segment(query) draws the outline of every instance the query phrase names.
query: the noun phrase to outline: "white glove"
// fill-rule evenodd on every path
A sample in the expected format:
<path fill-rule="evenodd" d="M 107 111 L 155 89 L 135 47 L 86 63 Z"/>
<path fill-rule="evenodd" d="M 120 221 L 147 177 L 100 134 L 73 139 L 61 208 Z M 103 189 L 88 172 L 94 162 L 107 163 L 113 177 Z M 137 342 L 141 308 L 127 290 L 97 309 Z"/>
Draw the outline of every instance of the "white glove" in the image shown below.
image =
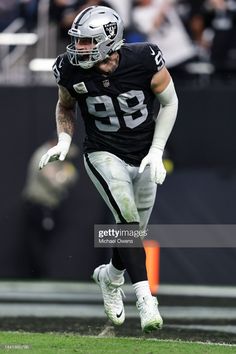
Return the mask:
<path fill-rule="evenodd" d="M 39 165 L 39 169 L 41 169 L 45 166 L 50 162 L 57 160 L 64 161 L 67 154 L 69 150 L 72 138 L 69 134 L 63 132 L 59 134 L 58 142 L 57 145 L 51 148 L 44 154 L 40 160 Z"/>
<path fill-rule="evenodd" d="M 142 173 L 147 165 L 150 165 L 150 175 L 151 181 L 152 181 L 158 184 L 162 184 L 164 181 L 166 176 L 166 172 L 162 159 L 163 151 L 157 148 L 153 147 L 151 147 L 148 153 L 142 160 L 139 169 L 139 173 Z"/>

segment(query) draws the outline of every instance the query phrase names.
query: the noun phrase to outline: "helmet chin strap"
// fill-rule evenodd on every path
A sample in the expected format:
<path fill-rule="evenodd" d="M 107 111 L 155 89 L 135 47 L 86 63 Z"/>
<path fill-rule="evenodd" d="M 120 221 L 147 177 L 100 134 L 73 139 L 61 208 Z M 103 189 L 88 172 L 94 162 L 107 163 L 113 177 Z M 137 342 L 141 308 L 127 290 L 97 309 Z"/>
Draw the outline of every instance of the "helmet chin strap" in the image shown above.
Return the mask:
<path fill-rule="evenodd" d="M 110 55 L 114 52 L 110 52 L 112 53 L 106 55 L 105 59 L 98 61 L 98 63 L 104 63 L 108 62 L 109 58 L 110 58 Z"/>

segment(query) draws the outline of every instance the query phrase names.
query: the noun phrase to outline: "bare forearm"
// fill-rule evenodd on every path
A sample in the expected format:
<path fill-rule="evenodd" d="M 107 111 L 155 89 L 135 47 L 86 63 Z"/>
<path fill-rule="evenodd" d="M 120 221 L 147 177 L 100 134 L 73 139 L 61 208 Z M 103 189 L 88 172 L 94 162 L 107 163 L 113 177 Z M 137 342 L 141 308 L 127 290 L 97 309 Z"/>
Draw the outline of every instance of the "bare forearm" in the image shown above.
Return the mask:
<path fill-rule="evenodd" d="M 171 6 L 169 1 L 165 1 L 161 7 L 160 7 L 156 17 L 155 18 L 153 25 L 153 29 L 155 30 L 160 28 L 160 27 L 164 22 L 166 18 L 166 14 L 167 14 L 170 7 Z"/>
<path fill-rule="evenodd" d="M 73 98 L 65 87 L 59 85 L 58 100 L 56 107 L 56 117 L 57 131 L 58 135 L 63 132 L 69 134 L 72 138 L 74 131 L 75 126 L 76 110 L 76 102 L 74 98 Z"/>
<path fill-rule="evenodd" d="M 75 120 L 76 100 L 72 97 L 67 89 L 63 86 L 59 86 L 59 96 L 58 101 L 56 107 L 56 121 L 58 137 L 58 141 L 56 145 L 49 149 L 42 157 L 39 163 L 39 168 L 40 170 L 50 162 L 57 160 L 64 161 L 68 153 L 70 147 L 75 126 Z"/>
<path fill-rule="evenodd" d="M 66 107 L 59 102 L 61 101 L 58 101 L 56 107 L 56 119 L 57 131 L 58 135 L 62 132 L 64 132 L 70 135 L 71 136 L 73 136 L 75 125 L 75 107 L 71 108 Z"/>

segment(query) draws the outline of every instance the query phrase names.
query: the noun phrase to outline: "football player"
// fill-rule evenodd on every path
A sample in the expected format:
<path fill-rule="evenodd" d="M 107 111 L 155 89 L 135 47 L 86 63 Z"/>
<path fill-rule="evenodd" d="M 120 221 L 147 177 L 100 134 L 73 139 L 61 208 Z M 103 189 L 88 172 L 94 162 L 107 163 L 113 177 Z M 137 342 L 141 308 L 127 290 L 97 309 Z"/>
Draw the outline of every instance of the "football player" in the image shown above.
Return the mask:
<path fill-rule="evenodd" d="M 67 46 L 66 52 L 58 57 L 53 68 L 59 89 L 59 97 L 56 108 L 56 118 L 58 137 L 58 143 L 42 156 L 39 166 L 41 170 L 48 163 L 57 159 L 63 161 L 68 153 L 74 131 L 76 110 L 76 103 L 79 106 L 86 130 L 86 138 L 84 144 L 84 162 L 87 173 L 112 212 L 117 224 L 137 224 L 142 230 L 146 227 L 154 204 L 157 184 L 163 184 L 166 174 L 162 159 L 163 151 L 174 124 L 177 115 L 178 101 L 173 82 L 167 69 L 161 52 L 157 45 L 148 43 L 124 44 L 123 37 L 123 24 L 119 15 L 112 9 L 100 6 L 91 6 L 79 13 L 75 19 L 69 32 L 71 44 Z M 104 302 L 105 312 L 114 325 L 121 325 L 126 320 L 122 297 L 123 293 L 121 287 L 124 282 L 124 271 L 128 271 L 137 299 L 137 306 L 140 316 L 142 330 L 146 332 L 162 327 L 163 322 L 159 312 L 157 299 L 150 292 L 145 263 L 145 251 L 143 247 L 130 248 L 116 247 L 113 251 L 112 258 L 109 264 L 101 265 L 94 270 L 93 279 L 101 286 Z M 160 109 L 157 117 L 153 117 L 154 101 L 157 97 L 160 103 Z"/>

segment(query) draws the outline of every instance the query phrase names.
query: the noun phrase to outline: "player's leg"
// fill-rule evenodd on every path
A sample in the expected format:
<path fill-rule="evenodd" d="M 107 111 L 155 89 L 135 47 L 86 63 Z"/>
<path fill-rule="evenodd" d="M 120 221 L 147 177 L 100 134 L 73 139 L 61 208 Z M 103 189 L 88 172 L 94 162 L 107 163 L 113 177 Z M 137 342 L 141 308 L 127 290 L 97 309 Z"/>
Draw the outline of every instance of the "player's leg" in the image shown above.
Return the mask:
<path fill-rule="evenodd" d="M 137 307 L 139 311 L 141 320 L 141 326 L 144 331 L 148 332 L 154 329 L 162 327 L 163 321 L 160 315 L 158 308 L 158 302 L 156 298 L 152 296 L 149 285 L 147 277 L 143 277 L 143 279 L 141 279 L 135 283 L 133 285 L 137 299 Z M 147 167 L 142 174 L 137 174 L 133 182 L 134 193 L 136 205 L 139 213 L 140 219 L 140 227 L 142 230 L 146 229 L 154 204 L 156 195 L 156 191 L 157 185 L 150 180 L 150 174 L 149 167 Z"/>
<path fill-rule="evenodd" d="M 115 156 L 107 152 L 95 152 L 86 156 L 86 168 L 89 175 L 113 213 L 117 224 L 139 224 L 139 216 L 135 202 L 132 178 L 136 169 Z M 146 274 L 145 261 L 145 252 L 140 241 L 140 247 L 130 248 L 120 248 L 114 249 L 112 260 L 108 268 L 111 276 L 116 276 L 118 270 L 122 271 L 126 269 L 131 279 L 132 283 L 135 283 L 147 276 Z"/>
<path fill-rule="evenodd" d="M 85 156 L 85 167 L 91 179 L 97 188 L 99 192 L 113 213 L 116 223 L 123 224 L 139 224 L 139 216 L 134 199 L 133 187 L 129 169 L 126 163 L 114 155 L 107 152 L 95 152 Z M 121 257 L 120 252 L 120 248 L 114 248 L 112 259 L 108 267 L 108 270 L 112 279 L 118 278 L 118 271 L 122 272 L 126 268 L 129 273 L 129 257 Z M 132 263 L 130 268 L 133 268 Z M 125 259 L 126 264 L 123 263 Z M 139 273 L 137 269 L 137 274 Z"/>
<path fill-rule="evenodd" d="M 112 212 L 116 223 L 139 223 L 139 214 L 134 199 L 133 187 L 131 178 L 124 162 L 116 156 L 106 151 L 99 151 L 86 154 L 84 159 L 86 171 L 102 197 Z"/>
<path fill-rule="evenodd" d="M 113 213 L 116 223 L 139 223 L 139 215 L 134 200 L 132 181 L 126 168 L 126 164 L 114 155 L 107 152 L 95 152 L 85 155 L 85 166 L 88 174 L 101 195 Z M 125 257 L 121 257 L 120 253 L 118 249 L 114 249 L 111 262 L 107 265 L 103 265 L 95 269 L 93 277 L 96 282 L 100 285 L 103 294 L 105 311 L 108 316 L 114 324 L 122 324 L 125 318 L 125 314 L 123 306 L 121 286 L 124 282 L 124 272 L 127 265 L 123 262 Z"/>
<path fill-rule="evenodd" d="M 139 168 L 125 164 L 126 171 L 127 171 L 132 181 L 132 200 L 134 197 L 135 207 L 137 208 L 139 216 L 139 223 L 137 223 L 141 229 L 145 229 L 149 219 L 155 200 L 156 188 L 156 184 L 151 182 L 150 180 L 148 168 L 145 170 L 143 174 L 138 174 L 138 169 Z M 149 285 L 147 280 L 146 263 L 146 256 L 145 251 L 143 247 L 142 242 L 140 242 L 140 247 L 134 248 L 123 248 L 119 247 L 117 251 L 119 258 L 128 272 L 132 283 L 134 284 L 138 284 L 135 289 L 139 296 L 144 295 L 150 294 L 150 290 Z M 121 265 L 117 261 L 117 266 Z M 142 283 L 142 286 L 139 285 Z"/>
<path fill-rule="evenodd" d="M 106 152 L 95 152 L 86 156 L 85 164 L 88 174 L 111 210 L 117 223 L 126 224 L 139 224 L 139 216 L 134 198 L 133 185 L 131 178 L 135 172 L 135 168 L 128 165 L 115 156 Z M 149 289 L 147 280 L 146 265 L 145 267 L 146 257 L 144 249 L 141 243 L 139 248 L 118 248 L 113 250 L 113 256 L 109 265 L 104 265 L 97 268 L 94 273 L 95 281 L 99 276 L 104 278 L 108 277 L 114 285 L 121 286 L 123 279 L 123 275 L 124 269 L 126 269 L 135 288 L 136 293 L 139 293 L 139 298 L 143 293 L 144 297 Z M 116 324 L 122 323 L 123 318 L 118 321 L 116 317 L 118 312 L 113 310 L 112 303 L 113 299 L 110 301 L 107 300 L 110 296 L 105 284 L 100 284 L 103 292 L 105 310 L 111 320 Z M 148 325 L 142 326 L 144 330 L 151 326 L 149 322 Z M 120 304 L 122 301 L 115 301 Z M 152 322 L 152 327 L 155 328 Z"/>
<path fill-rule="evenodd" d="M 152 182 L 150 179 L 150 173 L 149 166 L 147 166 L 143 172 L 142 174 L 137 173 L 133 182 L 134 197 L 135 199 L 136 206 L 139 214 L 140 220 L 140 229 L 145 230 L 147 226 L 152 212 L 156 197 L 157 186 L 156 183 Z"/>

